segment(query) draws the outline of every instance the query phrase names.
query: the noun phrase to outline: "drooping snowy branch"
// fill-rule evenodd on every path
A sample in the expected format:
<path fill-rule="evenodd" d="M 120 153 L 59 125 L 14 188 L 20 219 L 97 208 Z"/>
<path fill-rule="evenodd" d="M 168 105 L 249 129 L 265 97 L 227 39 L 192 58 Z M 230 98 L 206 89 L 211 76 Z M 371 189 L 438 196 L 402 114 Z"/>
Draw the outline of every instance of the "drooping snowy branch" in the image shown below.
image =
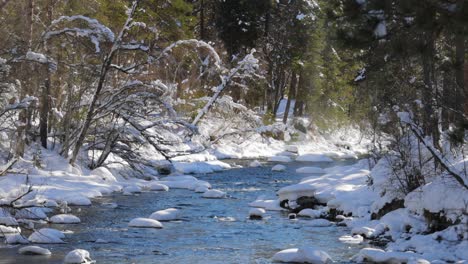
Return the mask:
<path fill-rule="evenodd" d="M 56 20 L 52 21 L 50 28 L 58 27 L 62 23 L 79 21 L 77 22 L 84 22 L 88 26 L 83 28 L 75 27 L 67 27 L 60 29 L 46 31 L 43 37 L 46 41 L 55 36 L 63 34 L 74 35 L 72 36 L 89 38 L 90 40 L 95 46 L 96 53 L 100 53 L 100 46 L 101 42 L 114 42 L 115 36 L 113 32 L 107 27 L 102 24 L 97 20 L 81 15 L 77 15 L 73 16 L 62 16 Z"/>

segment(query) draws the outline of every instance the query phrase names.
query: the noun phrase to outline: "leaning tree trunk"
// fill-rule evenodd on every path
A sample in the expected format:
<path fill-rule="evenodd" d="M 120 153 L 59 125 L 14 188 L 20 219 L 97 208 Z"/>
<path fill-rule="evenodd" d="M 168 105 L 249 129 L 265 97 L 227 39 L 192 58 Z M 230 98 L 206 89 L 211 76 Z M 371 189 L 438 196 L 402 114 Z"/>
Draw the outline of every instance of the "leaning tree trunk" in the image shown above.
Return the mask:
<path fill-rule="evenodd" d="M 110 51 L 105 58 L 100 70 L 98 83 L 90 104 L 88 108 L 87 114 L 84 122 L 81 129 L 73 150 L 72 156 L 69 160 L 70 164 L 74 164 L 77 158 L 79 151 L 83 144 L 89 128 L 92 122 L 96 107 L 98 99 L 106 81 L 107 74 L 109 70 L 115 55 L 120 48 L 122 43 L 122 39 L 125 32 L 129 27 L 140 0 L 133 1 L 133 3 L 129 13 L 126 21 L 117 38 L 116 38 Z"/>

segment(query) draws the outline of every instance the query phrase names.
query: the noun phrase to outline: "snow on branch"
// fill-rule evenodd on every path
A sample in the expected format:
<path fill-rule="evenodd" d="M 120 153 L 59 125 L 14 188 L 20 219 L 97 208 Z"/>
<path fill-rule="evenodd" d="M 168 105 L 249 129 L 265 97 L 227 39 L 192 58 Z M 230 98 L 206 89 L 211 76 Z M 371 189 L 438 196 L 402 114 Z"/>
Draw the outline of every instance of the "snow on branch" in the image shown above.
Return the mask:
<path fill-rule="evenodd" d="M 52 22 L 50 27 L 58 26 L 62 23 L 79 21 L 87 23 L 87 28 L 82 28 L 74 27 L 70 28 L 68 27 L 61 29 L 48 31 L 44 34 L 43 38 L 47 40 L 54 36 L 65 34 L 73 35 L 77 37 L 84 37 L 89 38 L 91 42 L 95 45 L 96 53 L 100 53 L 100 42 L 114 42 L 115 36 L 113 32 L 107 27 L 101 24 L 98 20 L 94 19 L 81 15 L 75 15 L 73 16 L 62 16 Z"/>
<path fill-rule="evenodd" d="M 172 52 L 173 49 L 180 46 L 186 46 L 193 47 L 197 49 L 201 48 L 207 50 L 209 54 L 214 61 L 214 64 L 216 68 L 221 68 L 221 64 L 222 64 L 221 60 L 218 54 L 212 46 L 204 41 L 194 39 L 191 39 L 187 40 L 180 40 L 175 42 L 164 49 L 161 53 L 156 60 L 157 61 L 158 61 Z"/>

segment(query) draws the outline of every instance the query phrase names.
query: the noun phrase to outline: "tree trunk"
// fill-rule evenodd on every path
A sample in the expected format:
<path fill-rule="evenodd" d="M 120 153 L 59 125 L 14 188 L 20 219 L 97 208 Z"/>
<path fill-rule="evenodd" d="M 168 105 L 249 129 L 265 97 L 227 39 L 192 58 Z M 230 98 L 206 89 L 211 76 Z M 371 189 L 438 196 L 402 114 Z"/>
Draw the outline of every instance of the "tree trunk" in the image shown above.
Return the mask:
<path fill-rule="evenodd" d="M 69 162 L 73 165 L 77 158 L 79 151 L 83 144 L 89 128 L 93 119 L 95 112 L 96 105 L 102 89 L 103 89 L 110 66 L 116 53 L 120 48 L 122 40 L 124 33 L 127 29 L 132 21 L 133 16 L 137 8 L 139 1 L 134 1 L 131 8 L 126 21 L 118 36 L 114 42 L 111 49 L 109 53 L 106 57 L 102 65 L 100 70 L 98 83 L 94 94 L 91 102 L 88 109 L 86 117 L 73 150 L 72 156 Z"/>
<path fill-rule="evenodd" d="M 205 40 L 206 39 L 205 28 L 205 7 L 204 0 L 200 0 L 200 38 L 201 40 Z"/>
<path fill-rule="evenodd" d="M 285 111 L 283 118 L 283 123 L 286 124 L 288 119 L 289 111 L 291 105 L 291 101 L 295 98 L 296 89 L 297 81 L 297 75 L 295 70 L 293 70 L 291 78 L 291 83 L 288 95 L 288 98 L 286 106 Z"/>

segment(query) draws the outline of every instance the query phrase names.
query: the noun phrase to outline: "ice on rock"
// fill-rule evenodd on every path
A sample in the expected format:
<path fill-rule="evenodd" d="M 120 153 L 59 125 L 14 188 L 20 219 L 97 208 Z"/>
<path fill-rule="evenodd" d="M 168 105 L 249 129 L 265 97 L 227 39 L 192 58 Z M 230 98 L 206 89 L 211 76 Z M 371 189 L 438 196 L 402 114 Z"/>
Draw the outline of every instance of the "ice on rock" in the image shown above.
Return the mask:
<path fill-rule="evenodd" d="M 322 154 L 318 154 L 310 153 L 311 154 L 307 154 L 299 155 L 296 159 L 296 161 L 307 162 L 333 162 L 333 160 L 327 156 Z"/>
<path fill-rule="evenodd" d="M 50 222 L 58 224 L 76 224 L 81 222 L 79 218 L 73 215 L 69 214 L 58 214 L 60 215 L 55 215 L 50 218 Z"/>
<path fill-rule="evenodd" d="M 420 260 L 424 260 L 419 254 L 412 252 L 388 252 L 381 249 L 371 248 L 365 248 L 360 250 L 360 251 L 357 255 L 353 256 L 352 260 L 358 262 L 386 263 L 408 263 L 411 261 Z"/>
<path fill-rule="evenodd" d="M 67 254 L 65 257 L 64 262 L 66 264 L 86 264 L 93 263 L 95 262 L 91 259 L 90 254 L 88 251 L 81 249 L 75 249 Z"/>
<path fill-rule="evenodd" d="M 259 219 L 263 218 L 264 214 L 266 213 L 265 209 L 259 208 L 253 208 L 249 210 L 249 217 L 252 219 Z"/>
<path fill-rule="evenodd" d="M 273 257 L 273 261 L 279 262 L 290 263 L 294 262 L 295 263 L 301 263 L 324 264 L 331 263 L 333 262 L 330 256 L 325 252 L 314 247 L 310 246 L 303 246 L 305 247 L 287 249 L 276 253 Z"/>
<path fill-rule="evenodd" d="M 145 187 L 152 191 L 169 191 L 169 187 L 167 185 L 156 182 L 151 182 Z"/>
<path fill-rule="evenodd" d="M 11 226 L 18 226 L 18 223 L 15 218 L 11 217 L 0 217 L 0 225 Z"/>
<path fill-rule="evenodd" d="M 14 233 L 16 234 L 5 234 L 5 243 L 10 244 L 28 244 L 29 242 L 27 239 L 20 234 L 18 233 Z"/>
<path fill-rule="evenodd" d="M 352 236 L 346 235 L 339 237 L 339 241 L 344 242 L 342 243 L 353 244 L 359 244 L 363 242 L 364 238 L 360 235 L 354 235 Z"/>
<path fill-rule="evenodd" d="M 287 163 L 292 162 L 292 159 L 290 157 L 286 156 L 273 156 L 269 158 L 268 161 L 273 162 L 280 162 Z"/>
<path fill-rule="evenodd" d="M 181 218 L 181 211 L 175 208 L 168 208 L 168 209 L 157 211 L 151 214 L 149 218 L 160 221 L 168 221 L 177 220 Z"/>
<path fill-rule="evenodd" d="M 322 211 L 320 210 L 316 210 L 308 208 L 301 210 L 298 214 L 299 216 L 308 217 L 315 219 L 316 218 L 320 218 Z"/>
<path fill-rule="evenodd" d="M 318 174 L 325 173 L 325 172 L 322 168 L 318 167 L 302 167 L 297 169 L 296 168 L 296 173 L 307 174 Z"/>
<path fill-rule="evenodd" d="M 218 190 L 215 189 L 211 190 L 206 191 L 208 192 L 203 193 L 202 197 L 205 198 L 217 199 L 226 198 L 226 194 L 227 195 L 225 192 Z"/>
<path fill-rule="evenodd" d="M 252 168 L 256 167 L 260 167 L 263 165 L 257 160 L 252 161 L 249 165 L 249 167 L 254 167 Z"/>
<path fill-rule="evenodd" d="M 282 172 L 286 170 L 286 166 L 279 164 L 277 165 L 276 165 L 272 167 L 272 171 Z"/>
<path fill-rule="evenodd" d="M 37 246 L 27 246 L 20 248 L 18 251 L 19 254 L 26 255 L 51 255 L 51 251 L 47 249 Z"/>
<path fill-rule="evenodd" d="M 47 232 L 39 230 L 40 231 L 36 231 L 30 235 L 28 239 L 30 242 L 44 244 L 57 244 L 64 243 L 64 241 L 60 238 L 62 237 L 57 236 L 55 232 Z"/>
<path fill-rule="evenodd" d="M 306 221 L 307 226 L 314 227 L 327 227 L 333 225 L 333 223 L 325 219 L 313 219 L 315 220 Z"/>
<path fill-rule="evenodd" d="M 158 221 L 153 219 L 147 218 L 136 218 L 132 220 L 131 220 L 128 225 L 131 227 L 146 228 L 163 228 L 163 225 Z"/>

